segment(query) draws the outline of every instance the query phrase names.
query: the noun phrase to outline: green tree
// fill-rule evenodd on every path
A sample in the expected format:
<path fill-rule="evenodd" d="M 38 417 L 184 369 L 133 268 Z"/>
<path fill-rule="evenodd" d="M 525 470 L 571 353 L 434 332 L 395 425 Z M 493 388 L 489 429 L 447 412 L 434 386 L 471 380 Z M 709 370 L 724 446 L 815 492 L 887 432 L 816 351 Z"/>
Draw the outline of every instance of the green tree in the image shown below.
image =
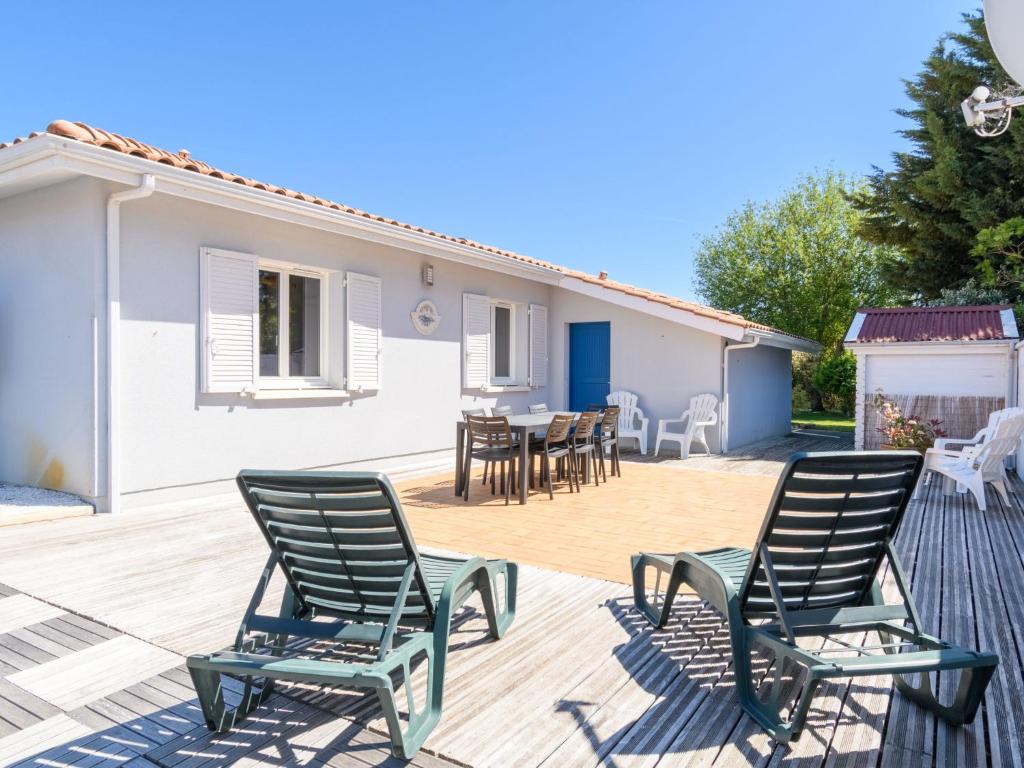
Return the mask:
<path fill-rule="evenodd" d="M 900 297 L 881 279 L 881 268 L 895 257 L 895 248 L 870 244 L 857 234 L 862 214 L 850 203 L 850 196 L 860 191 L 860 186 L 834 170 L 805 177 L 776 201 L 759 204 L 750 202 L 730 216 L 716 232 L 702 240 L 695 258 L 696 291 L 710 305 L 739 313 L 749 319 L 821 342 L 827 357 L 837 352 L 856 309 L 861 306 L 890 304 Z"/>
<path fill-rule="evenodd" d="M 978 273 L 977 258 L 970 255 L 979 232 L 1024 214 L 1024 121 L 1014 121 L 1006 134 L 994 139 L 980 139 L 964 122 L 959 104 L 980 83 L 1000 91 L 1012 83 L 997 61 L 987 39 L 980 12 L 964 14 L 964 28 L 942 37 L 916 77 L 904 84 L 913 107 L 897 111 L 912 124 L 900 132 L 912 145 L 911 150 L 893 153 L 893 171 L 874 170 L 867 187 L 854 195 L 856 206 L 865 213 L 858 231 L 872 243 L 900 248 L 900 256 L 886 267 L 886 275 L 895 287 L 924 300 L 938 298 L 942 289 L 958 288 Z"/>
<path fill-rule="evenodd" d="M 845 351 L 841 353 L 823 358 L 815 369 L 813 376 L 813 386 L 821 393 L 824 407 L 828 410 L 839 411 L 845 415 L 850 415 L 854 412 L 856 396 L 856 359 L 851 352 Z"/>

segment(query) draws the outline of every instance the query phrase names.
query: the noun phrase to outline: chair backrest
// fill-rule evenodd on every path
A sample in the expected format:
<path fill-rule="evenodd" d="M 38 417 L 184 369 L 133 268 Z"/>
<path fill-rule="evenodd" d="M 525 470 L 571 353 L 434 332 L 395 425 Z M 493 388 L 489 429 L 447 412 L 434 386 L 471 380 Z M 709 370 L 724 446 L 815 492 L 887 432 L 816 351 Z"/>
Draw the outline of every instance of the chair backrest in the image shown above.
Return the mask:
<path fill-rule="evenodd" d="M 574 421 L 573 415 L 560 413 L 554 416 L 547 429 L 545 436 L 545 443 L 549 445 L 565 443 L 568 437 Z"/>
<path fill-rule="evenodd" d="M 689 412 L 690 416 L 687 428 L 691 429 L 699 424 L 716 421 L 717 415 L 718 399 L 715 394 L 705 393 L 691 397 L 689 404 Z"/>
<path fill-rule="evenodd" d="M 989 417 L 988 422 L 984 431 L 985 433 L 982 439 L 983 442 L 993 437 L 996 428 L 1004 421 L 1024 415 L 1024 408 L 1016 407 L 1011 407 L 992 412 Z"/>
<path fill-rule="evenodd" d="M 965 460 L 973 469 L 977 469 L 988 475 L 999 470 L 1009 455 L 1015 452 L 1024 433 L 1024 413 L 1005 417 L 996 423 L 989 436 L 980 446 L 964 451 Z"/>
<path fill-rule="evenodd" d="M 394 612 L 396 600 L 406 581 L 408 590 L 400 617 L 401 623 L 431 624 L 435 610 L 414 540 L 393 487 L 383 474 L 368 472 L 281 472 L 242 470 L 237 477 L 238 488 L 271 549 L 279 555 L 279 565 L 301 607 L 323 615 L 359 622 L 386 623 Z"/>
<path fill-rule="evenodd" d="M 608 404 L 618 406 L 620 410 L 619 417 L 619 430 L 630 431 L 635 430 L 635 416 L 638 404 L 638 396 L 634 393 L 623 391 L 615 391 L 606 396 L 606 400 Z"/>
<path fill-rule="evenodd" d="M 604 411 L 600 424 L 600 430 L 603 435 L 613 435 L 617 432 L 620 410 L 618 406 L 608 405 Z"/>
<path fill-rule="evenodd" d="M 506 406 L 495 406 L 491 408 L 491 416 L 498 417 L 505 417 L 513 415 L 513 408 L 510 406 L 504 405 Z"/>
<path fill-rule="evenodd" d="M 589 411 L 581 414 L 576 421 L 576 426 L 574 434 L 574 441 L 578 446 L 593 441 L 595 427 L 597 422 L 598 416 L 596 412 Z"/>
<path fill-rule="evenodd" d="M 478 443 L 493 447 L 503 447 L 512 448 L 513 440 L 507 416 L 474 416 L 467 416 L 467 422 L 471 447 Z"/>
<path fill-rule="evenodd" d="M 528 406 L 530 414 L 536 414 L 545 413 L 549 410 L 547 404 L 537 404 Z"/>
<path fill-rule="evenodd" d="M 474 409 L 464 409 L 461 411 L 464 418 L 470 416 L 486 416 L 487 414 L 485 408 L 478 408 Z"/>
<path fill-rule="evenodd" d="M 884 555 L 886 542 L 894 535 L 909 501 L 923 463 L 923 457 L 913 450 L 866 452 L 798 453 L 791 457 L 779 479 L 740 590 L 740 606 L 746 618 L 774 615 L 775 609 L 763 556 L 765 550 L 777 577 L 787 612 L 862 605 L 874 582 Z"/>

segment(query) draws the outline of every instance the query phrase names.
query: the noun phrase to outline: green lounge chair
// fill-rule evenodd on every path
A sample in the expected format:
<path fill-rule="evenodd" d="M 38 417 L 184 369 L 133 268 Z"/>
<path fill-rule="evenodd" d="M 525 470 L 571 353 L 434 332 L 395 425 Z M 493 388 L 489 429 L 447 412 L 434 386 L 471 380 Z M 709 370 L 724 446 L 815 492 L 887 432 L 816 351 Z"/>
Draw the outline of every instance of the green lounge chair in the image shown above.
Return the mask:
<path fill-rule="evenodd" d="M 280 472 L 242 471 L 237 478 L 239 489 L 272 551 L 246 611 L 232 651 L 190 656 L 186 661 L 209 729 L 226 732 L 268 698 L 277 680 L 376 690 L 397 758 L 411 759 L 440 719 L 448 643 L 453 615 L 475 591 L 481 594 L 492 638 L 499 639 L 515 616 L 517 565 L 500 560 L 462 559 L 418 554 L 394 488 L 383 474 L 354 472 Z M 308 658 L 288 647 L 289 637 L 359 648 L 355 661 Z M 275 566 L 280 568 L 288 583 L 278 617 L 257 613 Z M 416 708 L 409 676 L 416 660 L 426 660 L 428 680 L 425 701 Z M 241 703 L 233 711 L 226 708 L 220 678 L 223 673 L 245 680 Z M 403 723 L 394 692 L 398 673 L 405 684 L 408 719 Z M 500 609 L 498 575 L 504 575 L 504 593 Z"/>
<path fill-rule="evenodd" d="M 724 615 L 728 621 L 737 691 L 742 708 L 782 743 L 799 738 L 814 693 L 822 679 L 891 673 L 901 693 L 956 726 L 972 721 L 998 661 L 997 655 L 961 649 L 925 633 L 892 541 L 921 470 L 922 458 L 917 452 L 885 451 L 881 452 L 797 453 L 789 460 L 776 487 L 754 551 L 730 547 L 702 553 L 640 554 L 631 558 L 635 604 L 649 622 L 663 629 L 680 585 L 686 584 Z M 955 700 L 948 706 L 938 703 L 927 673 L 941 670 L 962 670 Z M 785 680 L 782 671 L 786 658 L 806 669 L 806 678 L 787 719 L 783 719 Z M 775 674 L 764 698 L 759 697 L 751 659 L 755 644 L 774 655 Z M 887 558 L 902 600 L 895 604 L 885 604 L 878 582 L 879 570 Z M 660 603 L 647 600 L 645 577 L 648 567 L 669 578 Z M 881 642 L 861 644 L 836 635 L 877 632 Z M 921 672 L 916 686 L 902 675 Z M 799 638 L 818 639 L 800 647 Z"/>

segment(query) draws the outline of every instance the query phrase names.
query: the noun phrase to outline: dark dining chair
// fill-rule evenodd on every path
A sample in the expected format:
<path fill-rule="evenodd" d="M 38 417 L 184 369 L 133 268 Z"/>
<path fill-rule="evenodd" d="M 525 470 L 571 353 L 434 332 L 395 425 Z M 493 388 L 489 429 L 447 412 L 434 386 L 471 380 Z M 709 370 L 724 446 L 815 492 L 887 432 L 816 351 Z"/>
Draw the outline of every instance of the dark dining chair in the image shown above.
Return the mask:
<path fill-rule="evenodd" d="M 551 421 L 544 439 L 542 443 L 532 443 L 529 447 L 531 458 L 531 484 L 533 475 L 532 470 L 533 456 L 540 456 L 540 478 L 542 486 L 546 477 L 549 494 L 549 498 L 553 499 L 553 478 L 551 470 L 551 460 L 555 459 L 558 463 L 568 458 L 569 474 L 569 492 L 573 493 L 573 481 L 577 481 L 575 463 L 572 459 L 572 447 L 570 443 L 570 431 L 574 418 L 572 414 L 556 414 Z"/>
<path fill-rule="evenodd" d="M 495 492 L 495 465 L 500 465 L 502 489 L 504 493 L 506 506 L 509 502 L 510 493 L 515 493 L 515 473 L 518 444 L 513 440 L 507 417 L 467 416 L 468 438 L 464 476 L 468 479 L 464 484 L 464 500 L 469 501 L 469 479 L 472 461 L 476 459 L 491 464 L 491 484 L 492 496 Z M 508 483 L 505 482 L 506 465 L 508 465 Z"/>
<path fill-rule="evenodd" d="M 618 406 L 607 406 L 595 432 L 595 440 L 597 444 L 597 454 L 599 458 L 602 480 L 607 481 L 605 469 L 605 451 L 609 450 L 610 467 L 613 476 L 621 477 L 620 459 L 617 439 L 618 421 L 620 410 Z"/>
<path fill-rule="evenodd" d="M 575 428 L 570 437 L 570 445 L 572 449 L 572 462 L 577 465 L 577 490 L 579 490 L 579 474 L 583 472 L 587 465 L 588 457 L 592 467 L 595 485 L 599 485 L 598 478 L 599 467 L 594 437 L 594 433 L 599 414 L 592 411 L 581 413 L 577 421 Z"/>
<path fill-rule="evenodd" d="M 462 414 L 464 419 L 470 416 L 487 416 L 487 409 L 480 407 L 482 408 L 468 409 L 462 409 Z M 487 483 L 489 471 L 493 473 L 493 465 L 489 462 L 485 464 L 482 479 L 482 485 L 486 485 Z"/>

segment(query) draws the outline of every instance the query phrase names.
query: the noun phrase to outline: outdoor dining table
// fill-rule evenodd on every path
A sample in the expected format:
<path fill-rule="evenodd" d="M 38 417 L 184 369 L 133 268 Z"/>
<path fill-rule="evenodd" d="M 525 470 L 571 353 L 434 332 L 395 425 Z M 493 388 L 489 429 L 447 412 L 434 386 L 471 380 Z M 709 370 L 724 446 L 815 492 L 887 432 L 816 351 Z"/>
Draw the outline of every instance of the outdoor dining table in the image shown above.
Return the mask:
<path fill-rule="evenodd" d="M 542 413 L 513 415 L 508 417 L 509 426 L 514 438 L 518 440 L 519 447 L 518 488 L 519 504 L 526 504 L 529 478 L 529 438 L 532 433 L 546 430 L 555 415 L 568 412 L 547 411 Z M 468 479 L 465 475 L 465 459 L 467 424 L 463 418 L 457 422 L 456 447 L 455 496 L 462 496 L 464 484 Z"/>

